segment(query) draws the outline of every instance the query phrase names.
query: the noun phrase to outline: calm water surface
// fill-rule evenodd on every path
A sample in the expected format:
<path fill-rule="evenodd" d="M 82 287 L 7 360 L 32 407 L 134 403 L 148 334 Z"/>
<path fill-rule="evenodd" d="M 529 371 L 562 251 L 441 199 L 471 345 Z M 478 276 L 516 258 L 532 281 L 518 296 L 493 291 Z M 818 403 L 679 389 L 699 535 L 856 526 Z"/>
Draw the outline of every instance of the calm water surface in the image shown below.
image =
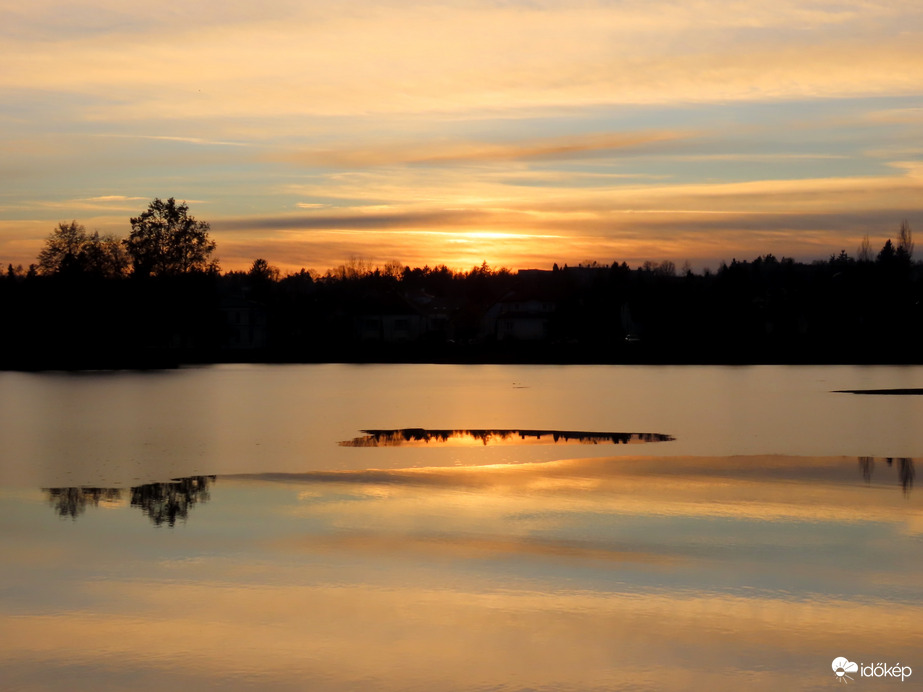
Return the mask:
<path fill-rule="evenodd" d="M 861 689 L 914 689 L 923 681 L 923 504 L 913 482 L 923 454 L 923 396 L 857 396 L 832 390 L 923 387 L 923 368 L 786 367 L 310 366 L 223 366 L 154 373 L 46 374 L 0 373 L 0 689 L 87 689 L 476 690 L 735 690 L 826 689 L 838 683 L 830 662 L 840 655 L 858 663 L 899 663 L 915 671 L 907 681 L 853 677 Z"/>

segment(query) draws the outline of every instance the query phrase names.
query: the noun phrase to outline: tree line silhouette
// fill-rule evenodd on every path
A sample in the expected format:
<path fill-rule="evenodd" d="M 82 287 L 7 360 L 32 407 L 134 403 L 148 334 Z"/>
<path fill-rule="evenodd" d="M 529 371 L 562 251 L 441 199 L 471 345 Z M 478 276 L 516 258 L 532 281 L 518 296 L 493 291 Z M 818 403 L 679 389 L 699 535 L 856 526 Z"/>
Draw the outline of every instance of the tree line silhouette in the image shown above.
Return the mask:
<path fill-rule="evenodd" d="M 131 231 L 126 239 L 90 233 L 76 221 L 58 224 L 30 268 L 8 266 L 0 276 L 0 367 L 24 369 L 137 368 L 220 361 L 355 362 L 838 363 L 920 363 L 923 355 L 923 265 L 913 261 L 914 243 L 908 222 L 875 253 L 867 236 L 853 257 L 844 250 L 824 261 L 804 263 L 767 254 L 697 273 L 666 260 L 630 268 L 626 263 L 565 265 L 548 271 L 493 269 L 485 263 L 462 273 L 443 266 L 410 268 L 394 261 L 377 267 L 356 259 L 322 274 L 306 269 L 285 275 L 263 258 L 255 259 L 248 271 L 221 272 L 207 225 L 190 215 L 187 204 L 153 199 L 147 210 L 130 220 Z"/>

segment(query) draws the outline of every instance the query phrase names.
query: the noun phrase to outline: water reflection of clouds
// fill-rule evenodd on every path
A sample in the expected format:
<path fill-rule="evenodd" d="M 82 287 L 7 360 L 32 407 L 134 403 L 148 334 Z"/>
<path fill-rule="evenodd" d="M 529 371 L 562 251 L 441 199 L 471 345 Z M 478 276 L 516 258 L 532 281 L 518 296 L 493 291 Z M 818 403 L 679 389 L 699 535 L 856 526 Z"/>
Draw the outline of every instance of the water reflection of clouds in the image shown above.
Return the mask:
<path fill-rule="evenodd" d="M 842 459 L 772 456 L 723 458 L 627 457 L 479 466 L 410 468 L 393 470 L 327 471 L 300 473 L 237 474 L 226 478 L 298 485 L 299 513 L 307 507 L 316 512 L 319 506 L 379 500 L 397 501 L 408 493 L 421 508 L 430 502 L 475 503 L 485 508 L 501 496 L 504 508 L 549 497 L 571 509 L 582 507 L 589 511 L 667 516 L 687 515 L 775 520 L 792 519 L 840 521 L 859 516 L 871 521 L 890 521 L 894 515 L 842 473 Z M 57 515 L 75 519 L 89 508 L 128 506 L 140 509 L 157 526 L 185 521 L 194 505 L 208 501 L 216 476 L 193 476 L 162 483 L 145 484 L 127 489 L 86 487 L 43 488 L 46 499 Z M 905 496 L 909 496 L 915 474 L 913 458 L 885 459 L 886 468 L 894 467 Z M 873 473 L 877 462 L 873 457 L 858 457 L 859 472 L 867 485 L 893 483 L 893 473 Z M 451 498 L 436 499 L 440 490 L 450 493 Z M 418 488 L 430 488 L 429 495 L 420 497 Z"/>
<path fill-rule="evenodd" d="M 481 574 L 445 570 L 445 565 L 415 556 L 403 572 L 376 559 L 375 569 L 356 576 L 326 554 L 324 568 L 304 563 L 291 553 L 280 551 L 245 574 L 212 562 L 208 578 L 172 578 L 167 590 L 156 565 L 150 565 L 152 574 L 120 581 L 98 581 L 80 585 L 109 603 L 131 604 L 131 613 L 105 608 L 58 613 L 54 618 L 28 614 L 16 617 L 16 635 L 4 646 L 5 670 L 54 686 L 64 670 L 72 688 L 90 684 L 105 669 L 107 685 L 120 688 L 137 687 L 138 669 L 178 688 L 351 690 L 373 685 L 381 691 L 495 689 L 515 681 L 515 689 L 660 689 L 759 690 L 802 689 L 845 643 L 858 652 L 886 650 L 901 660 L 912 660 L 923 641 L 923 607 L 916 603 L 895 604 L 878 598 L 801 599 L 797 594 L 724 595 L 690 588 L 643 590 L 619 585 L 616 571 L 601 589 L 575 589 L 565 582 L 552 589 L 509 579 L 492 583 Z"/>
<path fill-rule="evenodd" d="M 90 685 L 104 669 L 112 687 L 131 687 L 133 670 L 149 666 L 150 678 L 181 688 L 207 687 L 348 690 L 374 679 L 376 689 L 456 691 L 510 686 L 544 689 L 803 689 L 818 666 L 828 673 L 830 650 L 878 651 L 886 641 L 889 654 L 904 660 L 922 650 L 923 633 L 918 551 L 912 550 L 923 524 L 920 497 L 902 495 L 897 464 L 877 459 L 867 487 L 855 458 L 758 457 L 690 458 L 610 457 L 538 464 L 225 477 L 185 531 L 152 532 L 147 521 L 122 521 L 114 510 L 100 521 L 58 523 L 40 504 L 44 545 L 68 549 L 56 564 L 51 550 L 38 567 L 9 534 L 0 536 L 6 564 L 0 583 L 0 614 L 16 613 L 16 635 L 5 642 L 4 673 L 53 688 L 64 674 L 70 686 Z M 117 510 L 141 518 L 124 490 Z M 22 595 L 43 579 L 31 608 L 24 608 Z M 123 541 L 100 540 L 116 529 Z M 47 611 L 48 593 L 53 593 L 57 610 Z"/>
<path fill-rule="evenodd" d="M 411 557 L 428 560 L 447 560 L 462 561 L 518 557 L 531 557 L 555 560 L 674 565 L 683 557 L 636 549 L 622 549 L 615 545 L 585 540 L 557 539 L 525 536 L 513 537 L 446 533 L 424 534 L 391 533 L 386 530 L 380 531 L 338 531 L 329 535 L 289 538 L 275 544 L 279 549 L 307 551 L 311 553 L 346 552 L 371 555 Z"/>
<path fill-rule="evenodd" d="M 885 644 L 889 654 L 911 661 L 923 640 L 923 608 L 913 603 L 899 607 L 879 599 L 802 601 L 781 597 L 740 597 L 688 590 L 643 593 L 527 589 L 521 583 L 486 589 L 477 576 L 456 575 L 451 583 L 435 584 L 430 580 L 369 588 L 367 583 L 326 583 L 300 565 L 281 560 L 275 567 L 278 583 L 241 584 L 231 575 L 197 583 L 173 581 L 167 591 L 157 579 L 87 585 L 122 603 L 132 603 L 132 613 L 74 611 L 54 617 L 18 616 L 17 635 L 5 645 L 6 671 L 26 675 L 31 682 L 56 684 L 62 670 L 69 670 L 68 685 L 98 683 L 98 670 L 106 670 L 106 683 L 116 688 L 136 687 L 138 667 L 180 688 L 219 686 L 224 689 L 317 689 L 329 692 L 373 686 L 384 692 L 428 689 L 443 692 L 501 688 L 515 680 L 515 689 L 707 689 L 715 691 L 805 689 L 805 682 L 820 679 L 831 655 L 847 643 L 855 652 L 879 651 Z"/>
<path fill-rule="evenodd" d="M 239 474 L 233 477 L 303 484 L 342 484 L 346 486 L 362 486 L 365 495 L 371 487 L 411 486 L 508 489 L 516 492 L 573 491 L 576 496 L 590 496 L 590 491 L 617 492 L 647 488 L 646 494 L 668 493 L 676 490 L 689 498 L 694 497 L 697 486 L 702 486 L 714 500 L 732 501 L 758 489 L 760 494 L 771 497 L 774 490 L 783 489 L 783 498 L 795 488 L 770 481 L 796 482 L 815 497 L 827 491 L 833 493 L 850 492 L 842 487 L 854 485 L 854 472 L 846 473 L 842 457 L 743 456 L 739 457 L 633 457 L 579 459 L 549 462 L 447 467 L 433 467 L 352 471 L 324 471 L 300 473 Z M 915 472 L 913 458 L 897 459 L 897 473 L 883 472 L 875 475 L 875 484 L 884 486 L 896 483 L 909 493 Z M 874 457 L 859 457 L 860 473 L 868 485 L 872 482 L 870 469 L 876 464 Z M 894 459 L 887 458 L 878 460 L 891 469 Z M 851 492 L 862 494 L 862 488 L 854 487 Z M 715 501 L 716 510 L 723 503 Z"/>
<path fill-rule="evenodd" d="M 869 492 L 847 458 L 746 457 L 733 459 L 673 458 L 588 459 L 544 464 L 259 476 L 310 489 L 285 511 L 295 520 L 310 522 L 310 531 L 285 543 L 283 549 L 398 560 L 502 562 L 518 579 L 531 572 L 537 559 L 571 572 L 574 579 L 600 579 L 604 564 L 641 568 L 639 584 L 676 585 L 675 575 L 650 571 L 654 565 L 687 565 L 675 571 L 689 586 L 690 572 L 708 575 L 697 588 L 734 591 L 742 584 L 769 592 L 789 589 L 794 584 L 820 592 L 841 589 L 852 593 L 882 580 L 868 566 L 888 563 L 900 590 L 905 591 L 913 557 L 891 554 L 887 542 L 921 534 L 923 510 L 902 493 Z M 875 487 L 900 489 L 893 476 L 876 479 Z M 856 553 L 864 555 L 863 566 L 856 565 Z"/>

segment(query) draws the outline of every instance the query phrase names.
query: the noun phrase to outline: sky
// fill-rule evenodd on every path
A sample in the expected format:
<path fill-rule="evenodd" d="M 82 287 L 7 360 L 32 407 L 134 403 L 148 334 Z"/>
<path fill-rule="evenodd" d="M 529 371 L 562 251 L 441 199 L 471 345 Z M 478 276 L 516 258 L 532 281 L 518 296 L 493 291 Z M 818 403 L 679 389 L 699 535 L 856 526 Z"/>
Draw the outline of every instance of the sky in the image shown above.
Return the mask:
<path fill-rule="evenodd" d="M 222 270 L 245 269 L 259 256 L 286 271 L 329 268 L 352 260 L 418 266 L 544 268 L 563 263 L 671 261 L 699 268 L 770 253 L 806 261 L 857 249 L 866 233 L 876 250 L 906 221 L 923 230 L 923 6 L 918 0 L 676 0 L 448 0 L 391 2 L 292 0 L 131 3 L 124 0 L 0 0 L 0 264 L 30 264 L 58 222 L 75 220 L 92 230 L 127 237 L 131 222 L 155 197 L 185 200 L 196 218 L 210 223 Z"/>

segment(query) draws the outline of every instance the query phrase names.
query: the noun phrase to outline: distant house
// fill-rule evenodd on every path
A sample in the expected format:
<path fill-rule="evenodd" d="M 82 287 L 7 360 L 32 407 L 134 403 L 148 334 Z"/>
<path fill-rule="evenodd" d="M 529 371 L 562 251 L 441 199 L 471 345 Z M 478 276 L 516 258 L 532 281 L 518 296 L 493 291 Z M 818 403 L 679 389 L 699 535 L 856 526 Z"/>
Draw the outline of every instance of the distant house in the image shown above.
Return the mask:
<path fill-rule="evenodd" d="M 416 341 L 426 332 L 426 319 L 419 309 L 395 292 L 367 294 L 354 307 L 354 334 L 359 341 L 378 341 L 386 343 L 402 343 Z"/>
<path fill-rule="evenodd" d="M 452 317 L 454 310 L 449 304 L 437 298 L 423 290 L 418 290 L 405 294 L 406 299 L 424 318 L 424 330 L 423 337 L 436 342 L 443 342 L 455 338 Z"/>
<path fill-rule="evenodd" d="M 534 292 L 513 291 L 489 308 L 483 320 L 483 330 L 486 337 L 502 341 L 506 340 L 535 341 L 544 340 L 550 337 L 551 333 L 550 327 L 553 316 L 558 306 L 557 300 Z"/>
<path fill-rule="evenodd" d="M 625 335 L 625 341 L 629 343 L 635 343 L 640 341 L 642 329 L 633 319 L 629 304 L 626 302 L 622 304 L 620 312 L 620 319 L 622 330 Z"/>
<path fill-rule="evenodd" d="M 221 300 L 220 309 L 225 321 L 225 337 L 222 344 L 222 348 L 234 350 L 248 350 L 264 348 L 267 344 L 268 340 L 267 317 L 265 308 L 258 302 L 241 297 L 227 297 Z"/>

